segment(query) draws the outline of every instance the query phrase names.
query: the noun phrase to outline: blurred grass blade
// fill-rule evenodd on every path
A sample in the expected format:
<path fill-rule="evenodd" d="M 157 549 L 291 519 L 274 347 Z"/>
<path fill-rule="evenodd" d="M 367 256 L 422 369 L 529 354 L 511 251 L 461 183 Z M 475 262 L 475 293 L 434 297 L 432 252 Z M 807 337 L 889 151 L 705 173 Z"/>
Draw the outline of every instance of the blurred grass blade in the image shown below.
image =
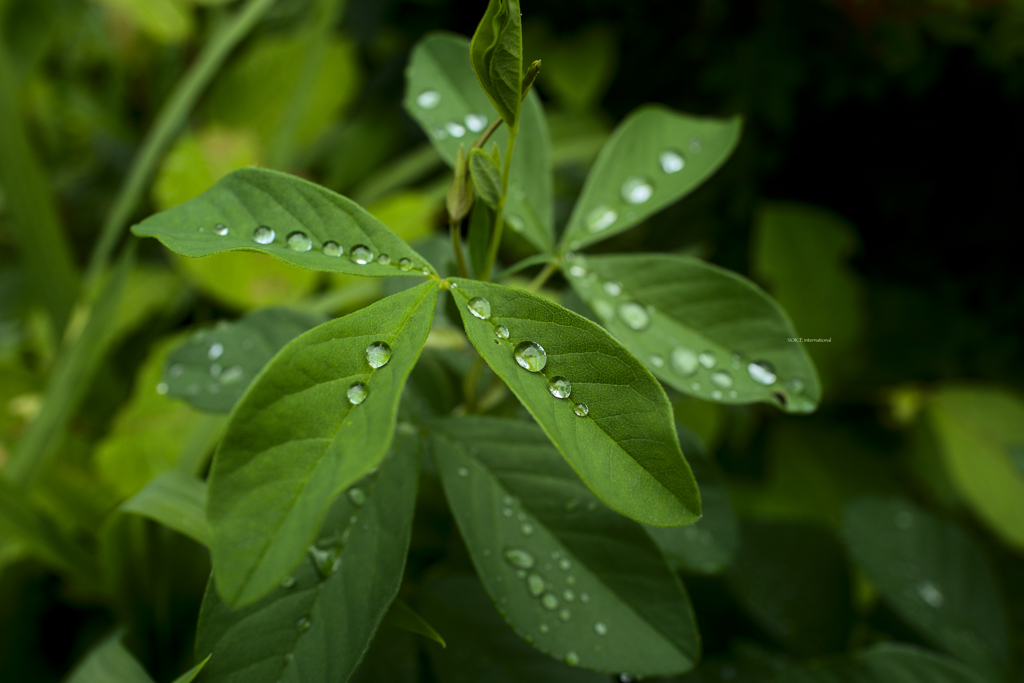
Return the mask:
<path fill-rule="evenodd" d="M 985 683 L 986 679 L 954 660 L 915 646 L 884 642 L 865 650 L 794 667 L 772 679 L 773 683 L 880 683 Z"/>
<path fill-rule="evenodd" d="M 461 314 L 468 338 L 486 362 L 522 402 L 587 486 L 613 509 L 640 522 L 658 526 L 680 526 L 694 523 L 702 513 L 697 485 L 679 447 L 670 405 L 661 386 L 648 370 L 600 326 L 539 296 L 500 285 L 453 278 L 452 295 Z M 525 346 L 531 357 L 516 357 L 515 349 Z M 549 386 L 560 377 L 569 387 Z M 522 364 L 532 365 L 540 371 L 527 371 Z"/>
<path fill-rule="evenodd" d="M 508 127 L 513 130 L 517 130 L 523 85 L 521 12 L 519 0 L 489 0 L 488 6 L 473 36 L 470 47 L 471 63 L 480 85 Z"/>
<path fill-rule="evenodd" d="M 78 277 L 69 244 L 60 220 L 55 197 L 46 173 L 29 144 L 29 135 L 19 115 L 18 106 L 20 88 L 15 78 L 6 48 L 0 38 L 0 112 L 0 182 L 12 219 L 9 224 L 17 244 L 24 272 L 35 298 L 47 311 L 54 339 L 60 338 L 70 317 L 77 293 Z"/>
<path fill-rule="evenodd" d="M 156 477 L 139 492 L 120 506 L 122 511 L 134 513 L 149 518 L 194 540 L 202 545 L 210 547 L 210 532 L 205 513 L 206 501 L 206 484 L 181 471 L 171 470 Z"/>
<path fill-rule="evenodd" d="M 489 209 L 486 203 L 481 201 L 474 204 L 470 217 L 467 240 L 470 259 L 475 275 L 482 273 L 485 267 L 489 239 L 493 227 L 494 217 L 494 212 Z"/>
<path fill-rule="evenodd" d="M 442 636 L 420 615 L 401 599 L 396 599 L 387 613 L 382 623 L 390 625 L 425 637 L 436 642 L 446 648 L 446 643 Z"/>
<path fill-rule="evenodd" d="M 561 242 L 563 249 L 576 250 L 623 232 L 653 214 L 683 198 L 699 186 L 721 166 L 732 153 L 739 140 L 741 119 L 707 119 L 681 114 L 659 105 L 646 105 L 635 111 L 622 121 L 602 148 L 571 214 Z"/>
<path fill-rule="evenodd" d="M 155 237 L 171 250 L 184 256 L 197 257 L 237 249 L 265 253 L 302 268 L 367 276 L 422 276 L 434 273 L 432 266 L 395 233 L 364 209 L 349 199 L 294 175 L 263 169 L 244 168 L 227 175 L 200 196 L 146 219 L 132 228 L 135 235 Z"/>
<path fill-rule="evenodd" d="M 803 413 L 813 411 L 819 403 L 821 390 L 816 370 L 803 344 L 789 341 L 797 335 L 784 309 L 752 282 L 735 273 L 692 257 L 663 254 L 639 254 L 631 255 L 589 256 L 578 255 L 569 262 L 568 279 L 575 290 L 593 309 L 609 331 L 649 367 L 655 376 L 681 392 L 723 403 L 769 402 L 789 412 Z"/>
<path fill-rule="evenodd" d="M 438 291 L 437 281 L 430 281 L 390 296 L 356 312 L 321 325 L 289 342 L 269 363 L 236 406 L 212 464 L 209 481 L 208 516 L 214 534 L 211 550 L 218 594 L 233 607 L 249 605 L 268 594 L 300 561 L 335 496 L 381 464 L 394 432 L 403 387 L 424 346 L 432 322 Z"/>

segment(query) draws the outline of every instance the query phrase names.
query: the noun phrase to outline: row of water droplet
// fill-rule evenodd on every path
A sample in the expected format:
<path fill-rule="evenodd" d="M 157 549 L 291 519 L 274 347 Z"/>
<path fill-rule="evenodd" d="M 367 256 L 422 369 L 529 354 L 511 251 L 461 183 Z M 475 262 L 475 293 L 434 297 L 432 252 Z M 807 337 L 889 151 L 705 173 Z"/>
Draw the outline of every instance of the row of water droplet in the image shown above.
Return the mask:
<path fill-rule="evenodd" d="M 375 254 L 373 249 L 363 244 L 356 244 L 348 250 L 349 261 L 358 265 L 366 265 L 374 262 L 384 266 L 394 266 L 405 273 L 416 269 L 424 275 L 430 275 L 430 269 L 425 265 L 417 266 L 411 259 L 403 257 L 395 263 L 388 253 Z M 285 237 L 285 245 L 289 250 L 301 253 L 309 252 L 314 248 L 313 240 L 303 231 L 292 231 Z M 260 225 L 252 232 L 252 239 L 255 243 L 266 246 L 274 243 L 277 237 L 276 231 L 267 225 Z M 345 248 L 337 242 L 330 240 L 320 245 L 320 250 L 323 255 L 336 258 L 346 255 Z M 212 230 L 217 236 L 227 236 L 230 230 L 224 223 L 217 223 Z M 200 226 L 199 232 L 205 232 L 205 227 Z"/>
<path fill-rule="evenodd" d="M 547 354 L 543 346 L 534 341 L 521 341 L 514 347 L 513 356 L 517 364 L 523 369 L 533 373 L 542 373 L 547 363 Z M 467 305 L 470 312 L 474 317 L 492 323 L 494 331 L 494 343 L 499 344 L 509 340 L 510 333 L 507 327 L 499 324 L 495 325 L 491 320 L 492 310 L 490 302 L 485 297 L 474 297 L 469 300 Z M 568 399 L 572 393 L 572 384 L 567 378 L 560 376 L 548 377 L 548 392 L 557 399 Z M 589 415 L 590 409 L 586 403 L 570 401 L 577 416 L 582 417 Z"/>
<path fill-rule="evenodd" d="M 478 113 L 469 113 L 461 120 L 451 120 L 433 129 L 433 134 L 439 141 L 450 137 L 458 139 L 464 137 L 467 131 L 477 133 L 483 131 L 489 123 L 488 117 Z M 429 89 L 420 93 L 416 98 L 417 105 L 421 110 L 430 111 L 437 109 L 440 105 L 442 99 L 440 93 L 435 90 Z"/>
<path fill-rule="evenodd" d="M 366 361 L 370 368 L 375 370 L 385 366 L 390 361 L 392 354 L 392 349 L 386 342 L 380 341 L 375 341 L 368 346 L 365 351 L 365 355 Z M 365 401 L 369 393 L 368 387 L 362 382 L 357 381 L 350 385 L 346 393 L 349 403 L 353 405 L 359 405 Z"/>
<path fill-rule="evenodd" d="M 733 375 L 729 370 L 719 365 L 718 355 L 711 349 L 699 351 L 677 344 L 669 353 L 667 358 L 656 353 L 647 358 L 647 363 L 659 370 L 667 365 L 683 378 L 694 377 L 699 370 L 707 370 L 711 398 L 721 400 L 727 396 L 732 399 L 738 398 Z M 618 319 L 631 330 L 642 332 L 651 327 L 653 308 L 632 300 L 613 303 L 623 292 L 622 284 L 612 281 L 600 282 L 601 294 L 592 301 L 595 311 L 605 320 Z M 737 351 L 731 358 L 732 371 L 742 370 L 744 366 L 751 380 L 761 386 L 772 387 L 778 382 L 778 377 L 771 363 L 764 360 L 748 361 Z M 597 274 L 588 272 L 581 258 L 570 252 L 564 256 L 565 262 L 573 264 L 567 269 L 570 277 L 580 279 L 588 277 L 597 284 Z M 804 382 L 799 378 L 793 377 L 786 382 L 785 387 L 791 394 L 798 395 L 804 391 Z M 700 381 L 694 380 L 689 387 L 694 391 L 699 391 L 703 388 Z"/>
<path fill-rule="evenodd" d="M 207 348 L 205 353 L 206 359 L 213 361 L 210 365 L 208 370 L 211 380 L 206 386 L 206 391 L 211 394 L 218 394 L 224 386 L 235 384 L 245 376 L 245 369 L 240 365 L 232 365 L 226 368 L 218 360 L 223 356 L 225 349 L 224 344 L 219 341 L 213 341 Z M 185 369 L 184 365 L 180 363 L 174 363 L 166 370 L 167 379 L 176 379 L 184 373 Z M 190 383 L 186 388 L 185 393 L 190 396 L 197 396 L 201 390 L 198 383 Z M 161 395 L 166 395 L 170 388 L 168 382 L 162 381 L 156 385 L 156 392 Z M 242 341 L 243 350 L 250 350 L 254 343 L 252 339 L 247 338 Z M 204 331 L 197 334 L 195 339 L 200 340 L 208 334 Z M 215 329 L 222 330 L 228 326 L 221 322 Z M 195 356 L 195 349 L 191 353 Z"/>

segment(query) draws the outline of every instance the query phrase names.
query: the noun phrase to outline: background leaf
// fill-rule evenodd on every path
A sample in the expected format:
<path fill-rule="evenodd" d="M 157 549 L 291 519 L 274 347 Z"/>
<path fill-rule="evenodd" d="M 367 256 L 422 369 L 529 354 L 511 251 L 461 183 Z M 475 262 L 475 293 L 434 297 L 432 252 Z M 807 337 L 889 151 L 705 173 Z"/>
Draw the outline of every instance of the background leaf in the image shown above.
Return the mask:
<path fill-rule="evenodd" d="M 207 676 L 218 683 L 253 683 L 346 681 L 356 668 L 400 586 L 408 550 L 417 487 L 419 442 L 415 437 L 400 436 L 379 472 L 335 500 L 315 544 L 310 545 L 304 561 L 269 596 L 246 608 L 235 610 L 221 602 L 211 580 L 202 606 L 196 641 L 197 657 L 212 654 Z"/>
<path fill-rule="evenodd" d="M 511 628 L 538 649 L 564 662 L 601 671 L 622 671 L 644 676 L 684 672 L 692 668 L 699 657 L 698 631 L 687 594 L 641 526 L 600 505 L 535 425 L 522 421 L 467 417 L 435 423 L 434 453 L 448 500 L 482 582 Z"/>
<path fill-rule="evenodd" d="M 1008 637 L 1004 601 L 997 587 L 992 572 L 980 550 L 959 528 L 938 519 L 899 499 L 881 498 L 864 498 L 849 505 L 844 519 L 843 536 L 851 555 L 893 609 L 921 635 L 996 681 L 1008 665 Z"/>
<path fill-rule="evenodd" d="M 324 322 L 324 317 L 281 307 L 256 311 L 234 322 L 222 322 L 210 329 L 199 330 L 183 343 L 168 354 L 163 369 L 163 391 L 170 396 L 181 398 L 200 410 L 211 412 L 228 413 L 262 369 L 285 344 L 306 331 Z"/>
<path fill-rule="evenodd" d="M 576 250 L 622 232 L 690 193 L 719 168 L 731 154 L 739 140 L 741 125 L 740 118 L 726 119 L 700 118 L 677 113 L 663 106 L 645 105 L 632 113 L 622 121 L 602 148 L 571 214 L 561 241 L 563 248 Z"/>
<path fill-rule="evenodd" d="M 590 256 L 577 255 L 568 269 L 569 280 L 576 292 L 592 307 L 606 327 L 660 379 L 681 392 L 725 403 L 770 402 L 792 412 L 810 412 L 818 405 L 821 389 L 815 369 L 803 345 L 788 341 L 797 335 L 785 312 L 771 297 L 740 275 L 692 257 L 661 254 Z"/>
<path fill-rule="evenodd" d="M 210 533 L 205 511 L 206 505 L 206 485 L 188 474 L 178 471 L 169 471 L 157 476 L 132 498 L 124 502 L 120 507 L 122 511 L 134 513 L 151 519 L 189 537 L 208 548 L 210 541 Z"/>
<path fill-rule="evenodd" d="M 446 163 L 453 165 L 460 142 L 483 131 L 497 114 L 476 80 L 471 66 L 468 41 L 464 37 L 446 33 L 430 33 L 413 48 L 406 75 L 405 109 L 418 123 Z M 550 138 L 542 106 L 536 93 L 531 92 L 522 103 L 520 129 L 511 163 L 508 195 L 505 208 L 505 219 L 513 230 L 520 233 L 538 249 L 549 252 L 554 251 L 554 196 Z M 503 150 L 507 147 L 508 129 L 503 125 L 489 138 Z"/>
<path fill-rule="evenodd" d="M 395 429 L 397 409 L 405 381 L 420 354 L 431 324 L 438 288 L 435 280 L 388 297 L 357 312 L 315 328 L 287 344 L 262 373 L 233 411 L 227 431 L 215 456 L 210 477 L 208 515 L 213 532 L 212 556 L 219 595 L 235 607 L 249 604 L 269 593 L 300 561 L 307 545 L 313 540 L 331 501 L 338 493 L 379 465 Z M 380 341 L 393 351 L 386 365 L 375 369 L 368 363 L 367 348 Z"/>
<path fill-rule="evenodd" d="M 428 263 L 382 223 L 349 199 L 295 176 L 270 170 L 245 168 L 227 175 L 200 196 L 166 211 L 153 215 L 132 228 L 134 235 L 155 237 L 177 254 L 194 257 L 235 249 L 259 251 L 304 268 L 369 276 L 418 276 L 435 272 Z M 352 254 L 356 246 L 366 247 L 369 251 Z"/>
<path fill-rule="evenodd" d="M 833 683 L 840 680 L 846 683 L 875 683 L 881 681 L 888 683 L 981 683 L 984 679 L 957 662 L 920 648 L 888 643 L 882 643 L 847 656 L 804 665 L 788 671 L 773 679 L 773 683 Z"/>
<path fill-rule="evenodd" d="M 445 647 L 446 645 L 444 638 L 421 616 L 406 603 L 400 599 L 396 598 L 384 618 L 383 623 L 392 626 L 423 636 Z"/>
<path fill-rule="evenodd" d="M 81 663 L 69 676 L 68 683 L 108 683 L 115 681 L 122 683 L 153 683 L 153 680 L 142 666 L 121 642 L 124 633 L 119 631 L 109 637 L 89 652 Z"/>
<path fill-rule="evenodd" d="M 669 404 L 661 387 L 645 368 L 600 326 L 536 295 L 499 285 L 453 278 L 452 294 L 462 316 L 468 338 L 498 376 L 502 378 L 531 414 L 584 482 L 610 507 L 636 520 L 658 526 L 678 526 L 695 522 L 701 513 L 697 485 L 679 447 Z M 542 347 L 547 361 L 541 372 L 529 372 L 518 364 L 513 350 L 529 341 Z M 548 381 L 560 377 L 572 384 L 569 399 L 554 398 Z M 482 319 L 467 306 L 476 297 L 487 302 L 487 319 Z M 507 337 L 496 334 L 500 327 L 506 328 Z"/>
<path fill-rule="evenodd" d="M 522 90 L 523 71 L 522 66 L 522 34 L 520 0 L 491 0 L 473 36 L 470 47 L 471 63 L 480 85 L 508 127 L 513 130 L 517 128 Z"/>
<path fill-rule="evenodd" d="M 473 149 L 469 155 L 469 168 L 473 183 L 474 190 L 480 198 L 492 207 L 496 207 L 500 200 L 501 188 L 501 170 L 497 161 L 481 149 Z"/>

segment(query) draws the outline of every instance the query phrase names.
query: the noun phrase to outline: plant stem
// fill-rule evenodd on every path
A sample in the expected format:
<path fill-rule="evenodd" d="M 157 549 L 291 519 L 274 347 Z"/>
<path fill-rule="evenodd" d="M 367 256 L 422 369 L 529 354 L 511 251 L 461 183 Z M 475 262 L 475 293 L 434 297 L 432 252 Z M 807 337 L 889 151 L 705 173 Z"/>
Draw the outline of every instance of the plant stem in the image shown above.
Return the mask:
<path fill-rule="evenodd" d="M 530 283 L 527 287 L 527 291 L 536 293 L 547 280 L 557 271 L 559 266 L 557 261 L 551 261 L 545 265 L 545 266 L 535 278 Z"/>
<path fill-rule="evenodd" d="M 480 280 L 489 281 L 500 245 L 503 231 L 503 214 L 508 192 L 511 161 L 518 130 L 510 127 L 508 143 L 506 147 L 502 177 L 502 190 L 501 197 L 496 210 L 495 223 L 483 271 L 480 275 Z"/>
<path fill-rule="evenodd" d="M 461 226 L 449 217 L 449 228 L 454 251 L 455 251 L 457 265 L 460 276 L 467 279 L 470 277 L 462 246 L 461 235 Z"/>

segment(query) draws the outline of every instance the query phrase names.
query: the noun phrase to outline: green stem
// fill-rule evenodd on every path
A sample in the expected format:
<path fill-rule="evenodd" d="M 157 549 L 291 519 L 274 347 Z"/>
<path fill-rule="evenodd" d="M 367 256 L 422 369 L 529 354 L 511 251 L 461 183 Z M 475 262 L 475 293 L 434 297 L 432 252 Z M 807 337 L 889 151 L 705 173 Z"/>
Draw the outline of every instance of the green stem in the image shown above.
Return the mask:
<path fill-rule="evenodd" d="M 557 261 L 552 261 L 547 264 L 535 278 L 530 283 L 527 287 L 527 291 L 534 293 L 536 293 L 547 280 L 557 271 L 559 266 Z"/>
<path fill-rule="evenodd" d="M 275 0 L 249 0 L 228 25 L 215 35 L 205 47 L 183 78 L 178 82 L 147 135 L 129 170 L 128 177 L 110 210 L 102 227 L 99 239 L 92 253 L 86 275 L 87 288 L 91 289 L 107 267 L 117 243 L 148 186 L 151 177 L 164 152 L 184 124 L 200 95 L 217 73 L 231 51 L 250 31 Z"/>
<path fill-rule="evenodd" d="M 518 130 L 510 127 L 508 142 L 506 148 L 502 178 L 502 191 L 500 200 L 496 209 L 495 226 L 491 239 L 484 268 L 480 280 L 489 281 L 501 242 L 503 230 L 504 207 L 507 199 L 511 162 L 513 152 Z"/>
<path fill-rule="evenodd" d="M 460 225 L 457 224 L 449 217 L 449 228 L 454 251 L 455 251 L 457 265 L 460 276 L 467 279 L 470 277 L 462 246 Z"/>

